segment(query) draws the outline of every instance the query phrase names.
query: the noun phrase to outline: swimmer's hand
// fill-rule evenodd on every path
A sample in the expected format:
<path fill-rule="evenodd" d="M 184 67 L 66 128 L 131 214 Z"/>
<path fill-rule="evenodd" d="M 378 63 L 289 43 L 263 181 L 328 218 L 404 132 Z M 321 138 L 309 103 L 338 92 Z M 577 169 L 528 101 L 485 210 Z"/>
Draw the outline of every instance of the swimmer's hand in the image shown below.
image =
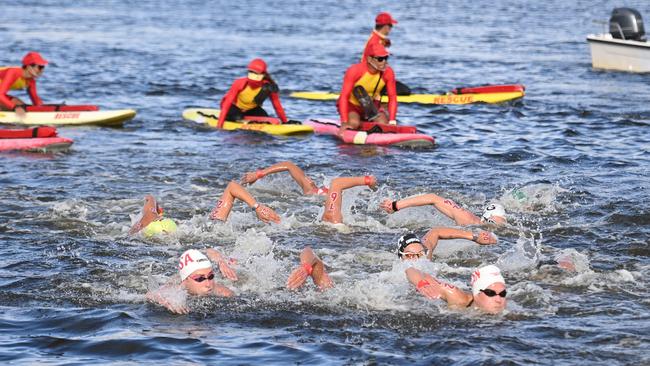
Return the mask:
<path fill-rule="evenodd" d="M 307 271 L 303 265 L 299 265 L 299 266 L 295 268 L 289 276 L 287 281 L 287 285 L 286 285 L 289 290 L 295 290 L 299 288 L 304 284 L 306 280 L 309 275 Z"/>
<path fill-rule="evenodd" d="M 393 200 L 387 199 L 385 199 L 385 200 L 381 202 L 380 207 L 381 208 L 385 211 L 390 214 L 395 212 L 393 209 L 392 204 Z"/>
<path fill-rule="evenodd" d="M 441 292 L 440 292 L 438 287 L 431 284 L 427 284 L 423 286 L 421 286 L 417 289 L 421 294 L 427 298 L 434 300 L 442 298 L 441 297 Z"/>
<path fill-rule="evenodd" d="M 371 190 L 376 191 L 377 191 L 378 187 L 377 186 L 377 181 L 376 177 L 371 175 L 372 176 L 365 176 L 365 182 L 366 184 Z"/>
<path fill-rule="evenodd" d="M 190 311 L 188 307 L 185 303 L 174 303 L 165 298 L 161 295 L 159 291 L 155 291 L 149 292 L 146 296 L 149 301 L 156 303 L 166 308 L 171 312 L 177 314 L 188 314 Z"/>
<path fill-rule="evenodd" d="M 498 240 L 497 237 L 493 233 L 486 231 L 480 230 L 482 231 L 474 232 L 473 235 L 474 236 L 473 241 L 481 245 L 490 245 L 497 244 Z"/>
<path fill-rule="evenodd" d="M 251 184 L 255 182 L 258 179 L 257 176 L 256 172 L 246 172 L 240 180 L 241 184 Z"/>
<path fill-rule="evenodd" d="M 257 217 L 262 221 L 266 223 L 273 222 L 279 224 L 280 222 L 280 218 L 274 210 L 269 207 L 265 205 L 260 204 L 255 210 Z"/>
<path fill-rule="evenodd" d="M 237 281 L 238 279 L 236 273 L 228 264 L 228 262 L 219 252 L 212 248 L 206 249 L 206 253 L 208 257 L 213 263 L 217 263 L 219 267 L 220 272 L 224 277 L 233 281 Z M 232 260 L 228 260 L 232 263 Z"/>

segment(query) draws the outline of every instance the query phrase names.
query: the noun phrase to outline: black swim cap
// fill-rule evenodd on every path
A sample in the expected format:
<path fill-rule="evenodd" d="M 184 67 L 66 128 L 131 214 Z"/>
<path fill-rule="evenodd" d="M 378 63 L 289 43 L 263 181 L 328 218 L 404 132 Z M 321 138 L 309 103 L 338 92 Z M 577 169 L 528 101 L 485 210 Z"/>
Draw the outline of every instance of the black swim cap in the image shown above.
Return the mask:
<path fill-rule="evenodd" d="M 402 254 L 405 248 L 409 245 L 413 243 L 421 243 L 420 239 L 416 235 L 412 233 L 408 233 L 400 237 L 397 243 L 398 247 L 397 254 L 399 258 L 402 258 Z"/>

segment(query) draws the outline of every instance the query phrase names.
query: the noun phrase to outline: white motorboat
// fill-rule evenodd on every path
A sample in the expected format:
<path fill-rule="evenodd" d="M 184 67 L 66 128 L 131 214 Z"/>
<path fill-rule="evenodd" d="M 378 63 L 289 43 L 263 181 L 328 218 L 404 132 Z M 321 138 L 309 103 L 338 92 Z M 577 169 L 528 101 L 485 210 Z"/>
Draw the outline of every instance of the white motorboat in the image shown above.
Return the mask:
<path fill-rule="evenodd" d="M 650 72 L 650 42 L 646 42 L 643 21 L 639 12 L 630 8 L 615 8 L 612 13 L 609 24 L 609 33 L 605 33 L 596 35 L 588 35 L 587 40 L 590 46 L 592 61 L 592 67 L 596 69 L 605 69 L 641 73 Z"/>

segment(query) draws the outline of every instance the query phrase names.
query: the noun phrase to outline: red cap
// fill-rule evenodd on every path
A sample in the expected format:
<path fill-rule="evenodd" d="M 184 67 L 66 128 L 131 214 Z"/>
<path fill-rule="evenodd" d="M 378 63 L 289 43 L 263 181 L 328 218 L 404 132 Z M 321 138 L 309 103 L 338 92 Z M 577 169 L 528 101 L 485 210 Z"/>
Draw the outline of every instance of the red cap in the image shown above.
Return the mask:
<path fill-rule="evenodd" d="M 43 58 L 38 52 L 30 51 L 32 52 L 29 52 L 23 57 L 22 62 L 23 65 L 29 65 L 34 64 L 44 66 L 48 64 L 48 61 Z"/>
<path fill-rule="evenodd" d="M 258 58 L 251 61 L 248 66 L 248 70 L 256 72 L 260 74 L 265 73 L 267 69 L 267 66 L 265 62 L 261 59 Z"/>
<path fill-rule="evenodd" d="M 384 46 L 379 43 L 375 43 L 373 44 L 372 44 L 369 50 L 368 55 L 371 56 L 381 57 L 390 55 L 390 54 L 386 49 Z"/>
<path fill-rule="evenodd" d="M 390 24 L 391 25 L 396 24 L 399 22 L 397 20 L 393 19 L 391 15 L 387 12 L 383 12 L 378 14 L 374 22 L 378 25 L 386 25 Z"/>

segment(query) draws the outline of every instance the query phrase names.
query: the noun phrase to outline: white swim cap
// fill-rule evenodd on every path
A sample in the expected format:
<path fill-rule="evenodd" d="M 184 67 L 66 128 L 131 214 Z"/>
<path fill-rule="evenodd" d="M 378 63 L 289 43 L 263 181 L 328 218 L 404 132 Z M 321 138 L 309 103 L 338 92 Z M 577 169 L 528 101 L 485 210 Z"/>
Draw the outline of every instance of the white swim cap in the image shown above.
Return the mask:
<path fill-rule="evenodd" d="M 212 264 L 208 258 L 203 254 L 199 251 L 195 249 L 189 249 L 181 255 L 178 267 L 181 280 L 184 280 L 195 271 L 201 269 L 212 268 Z"/>
<path fill-rule="evenodd" d="M 496 216 L 501 217 L 506 220 L 506 215 L 504 207 L 500 204 L 494 203 L 492 203 L 485 207 L 482 217 L 482 219 L 485 221 L 489 220 L 492 216 Z"/>
<path fill-rule="evenodd" d="M 479 294 L 480 290 L 484 290 L 494 283 L 503 283 L 505 286 L 505 281 L 501 274 L 500 269 L 494 265 L 487 265 L 476 270 L 472 273 L 471 278 L 472 292 L 475 296 Z"/>

